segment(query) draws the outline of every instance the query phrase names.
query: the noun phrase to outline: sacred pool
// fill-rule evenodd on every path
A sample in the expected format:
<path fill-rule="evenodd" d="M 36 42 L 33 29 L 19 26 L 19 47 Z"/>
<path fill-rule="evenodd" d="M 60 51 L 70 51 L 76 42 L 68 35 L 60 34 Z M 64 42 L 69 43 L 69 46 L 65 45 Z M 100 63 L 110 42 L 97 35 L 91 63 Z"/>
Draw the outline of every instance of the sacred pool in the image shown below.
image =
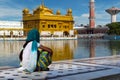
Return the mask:
<path fill-rule="evenodd" d="M 98 39 L 99 40 L 88 39 L 90 40 L 86 39 L 79 39 L 77 40 L 41 40 L 40 42 L 41 44 L 49 47 L 52 48 L 53 52 L 53 61 L 67 60 L 76 59 L 90 58 L 95 57 L 99 57 L 115 55 L 119 55 L 120 53 L 120 41 L 114 41 Z M 1 39 L 0 44 L 0 66 L 13 66 L 18 67 L 19 65 L 19 57 L 20 49 L 21 51 L 23 44 L 26 42 L 24 41 L 2 41 Z"/>

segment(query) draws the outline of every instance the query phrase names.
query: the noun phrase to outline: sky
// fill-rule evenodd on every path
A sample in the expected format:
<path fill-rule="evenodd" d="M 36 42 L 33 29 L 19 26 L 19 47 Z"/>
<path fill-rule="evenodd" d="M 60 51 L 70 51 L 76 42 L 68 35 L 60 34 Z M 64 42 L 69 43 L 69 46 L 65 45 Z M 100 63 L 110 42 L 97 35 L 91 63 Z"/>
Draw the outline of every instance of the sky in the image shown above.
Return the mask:
<path fill-rule="evenodd" d="M 89 4 L 90 0 L 43 0 L 44 1 L 44 5 L 49 8 L 53 10 L 54 14 L 55 14 L 57 10 L 60 10 L 62 15 L 65 15 L 68 8 L 71 8 L 72 10 L 73 20 L 74 18 L 75 24 L 81 25 L 82 24 L 86 25 L 89 24 L 89 18 L 88 20 L 89 14 Z M 24 8 L 28 8 L 30 11 L 31 14 L 35 8 L 36 9 L 39 5 L 40 7 L 42 0 L 4 0 L 0 0 L 0 21 L 22 21 L 22 11 Z M 104 11 L 114 6 L 115 7 L 120 8 L 120 0 L 95 0 L 95 24 L 98 25 L 105 25 L 111 22 L 111 15 Z M 118 14 L 117 15 L 117 22 L 120 22 L 120 13 Z"/>

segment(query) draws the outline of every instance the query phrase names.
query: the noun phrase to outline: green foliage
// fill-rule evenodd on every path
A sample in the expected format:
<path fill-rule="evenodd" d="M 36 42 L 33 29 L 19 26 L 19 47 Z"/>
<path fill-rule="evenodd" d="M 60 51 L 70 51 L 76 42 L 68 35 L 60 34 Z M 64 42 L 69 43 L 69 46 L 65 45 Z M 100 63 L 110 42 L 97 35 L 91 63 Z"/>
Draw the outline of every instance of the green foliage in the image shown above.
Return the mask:
<path fill-rule="evenodd" d="M 120 22 L 115 22 L 113 23 L 105 25 L 108 26 L 109 29 L 108 32 L 109 35 L 120 35 Z"/>

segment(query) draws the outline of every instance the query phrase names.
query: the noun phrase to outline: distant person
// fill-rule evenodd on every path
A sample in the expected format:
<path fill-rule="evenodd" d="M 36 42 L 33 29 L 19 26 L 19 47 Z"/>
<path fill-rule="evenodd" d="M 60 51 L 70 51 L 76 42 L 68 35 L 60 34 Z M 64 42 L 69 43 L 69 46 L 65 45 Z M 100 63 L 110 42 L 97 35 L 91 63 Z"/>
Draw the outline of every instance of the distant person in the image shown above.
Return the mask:
<path fill-rule="evenodd" d="M 38 56 L 42 56 L 40 54 L 40 52 L 38 48 L 42 49 L 41 50 L 41 51 L 45 51 L 49 53 L 52 53 L 52 50 L 51 49 L 44 46 L 40 44 L 40 35 L 38 30 L 37 29 L 33 29 L 29 31 L 27 37 L 25 44 L 24 43 L 23 48 L 21 52 L 20 53 L 19 58 L 21 63 L 21 67 L 17 70 L 21 71 L 32 72 L 41 70 L 43 70 L 39 68 L 42 66 L 39 65 L 38 67 L 38 61 L 40 57 Z"/>

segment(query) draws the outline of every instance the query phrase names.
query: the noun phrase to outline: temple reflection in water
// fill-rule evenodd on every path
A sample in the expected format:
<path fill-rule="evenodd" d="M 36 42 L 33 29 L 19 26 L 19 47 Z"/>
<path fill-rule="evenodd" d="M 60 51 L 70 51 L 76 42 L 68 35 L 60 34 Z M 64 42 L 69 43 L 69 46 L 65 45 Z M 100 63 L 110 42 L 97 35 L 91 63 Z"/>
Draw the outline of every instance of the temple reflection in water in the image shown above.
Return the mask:
<path fill-rule="evenodd" d="M 41 40 L 40 42 L 41 44 L 49 47 L 52 48 L 53 52 L 54 52 L 53 55 L 53 61 L 69 60 L 74 59 L 79 59 L 88 58 L 99 57 L 115 55 L 119 55 L 120 53 L 120 45 L 119 47 L 120 41 L 115 41 L 99 40 L 95 40 L 79 39 L 77 40 L 55 40 L 57 41 L 53 40 L 45 41 Z M 20 49 L 21 51 L 23 44 L 26 42 L 24 41 L 0 41 L 0 46 L 1 44 L 0 51 L 0 66 L 8 66 L 6 65 L 13 66 L 19 66 L 19 57 Z"/>
<path fill-rule="evenodd" d="M 90 42 L 89 46 L 90 45 L 89 49 L 90 51 L 89 50 L 90 54 L 89 56 L 90 58 L 95 57 L 95 41 L 93 40 L 88 41 Z"/>
<path fill-rule="evenodd" d="M 57 40 L 59 41 L 51 41 L 47 42 L 47 45 L 46 42 L 41 42 L 44 44 L 49 47 L 53 49 L 53 55 L 54 53 L 53 57 L 53 61 L 64 60 L 68 60 L 73 59 L 74 51 L 77 46 L 77 40 L 68 40 L 70 41 L 66 40 L 60 40 L 62 41 Z"/>
<path fill-rule="evenodd" d="M 73 59 L 74 53 L 74 51 L 77 46 L 77 40 L 68 40 L 70 41 L 66 40 L 60 40 L 56 41 L 52 40 L 54 41 L 50 40 L 52 41 L 41 41 L 41 44 L 51 48 L 53 51 L 53 61 L 64 60 L 68 60 Z M 15 59 L 11 57 L 15 57 L 18 61 L 20 59 L 17 59 L 21 49 L 22 49 L 22 47 L 24 43 L 24 41 L 2 41 L 4 42 L 0 42 L 1 48 L 0 49 L 1 53 L 0 51 L 0 57 L 2 57 L 1 60 L 4 56 L 5 58 L 2 60 L 7 60 L 5 59 L 6 57 L 9 58 Z"/>

